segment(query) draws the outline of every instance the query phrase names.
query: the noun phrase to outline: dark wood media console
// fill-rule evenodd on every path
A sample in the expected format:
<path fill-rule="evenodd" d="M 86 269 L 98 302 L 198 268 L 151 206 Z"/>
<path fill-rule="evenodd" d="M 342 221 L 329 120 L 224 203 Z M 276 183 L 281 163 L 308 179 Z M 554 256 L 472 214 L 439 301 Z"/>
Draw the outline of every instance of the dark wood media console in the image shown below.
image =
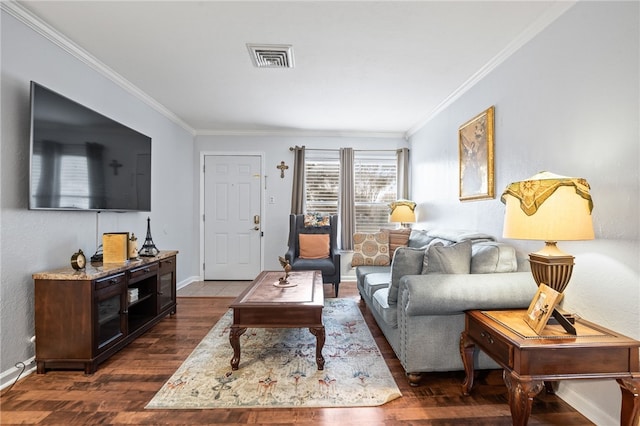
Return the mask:
<path fill-rule="evenodd" d="M 145 257 L 120 264 L 88 264 L 85 271 L 77 271 L 69 267 L 53 271 L 33 274 L 35 286 L 35 335 L 37 374 L 44 374 L 47 369 L 83 369 L 86 375 L 94 373 L 98 365 L 142 334 L 166 316 L 176 312 L 176 251 L 161 251 L 156 257 Z"/>

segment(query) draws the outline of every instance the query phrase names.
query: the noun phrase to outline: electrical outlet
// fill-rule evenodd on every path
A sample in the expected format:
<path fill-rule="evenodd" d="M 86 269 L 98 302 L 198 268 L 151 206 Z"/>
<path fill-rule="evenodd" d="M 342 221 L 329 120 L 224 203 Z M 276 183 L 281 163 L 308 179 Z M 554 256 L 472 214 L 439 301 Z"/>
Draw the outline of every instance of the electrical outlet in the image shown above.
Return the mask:
<path fill-rule="evenodd" d="M 269 199 L 269 204 L 275 204 L 276 201 L 275 196 L 270 196 Z"/>

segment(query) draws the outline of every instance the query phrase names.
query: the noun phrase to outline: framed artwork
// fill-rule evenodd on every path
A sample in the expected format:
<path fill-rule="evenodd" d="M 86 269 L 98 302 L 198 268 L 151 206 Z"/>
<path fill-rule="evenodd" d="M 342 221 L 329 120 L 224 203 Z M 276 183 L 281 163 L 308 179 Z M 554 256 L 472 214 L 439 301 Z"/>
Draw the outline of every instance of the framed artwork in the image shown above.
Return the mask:
<path fill-rule="evenodd" d="M 494 105 L 465 123 L 459 129 L 459 201 L 487 199 L 494 199 Z"/>
<path fill-rule="evenodd" d="M 530 304 L 525 317 L 525 321 L 538 335 L 543 330 L 555 308 L 562 298 L 562 294 L 542 283 L 541 283 L 536 294 Z"/>

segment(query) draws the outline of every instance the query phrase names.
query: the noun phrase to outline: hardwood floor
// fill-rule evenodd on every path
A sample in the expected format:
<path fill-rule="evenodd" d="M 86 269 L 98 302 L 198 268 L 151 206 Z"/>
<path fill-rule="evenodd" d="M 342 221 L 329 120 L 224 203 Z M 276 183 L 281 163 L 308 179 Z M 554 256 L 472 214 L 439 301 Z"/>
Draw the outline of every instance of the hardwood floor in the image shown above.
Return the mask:
<path fill-rule="evenodd" d="M 81 371 L 50 371 L 43 375 L 31 374 L 0 394 L 0 424 L 85 425 L 92 424 L 172 424 L 195 425 L 211 424 L 332 425 L 511 425 L 506 390 L 499 371 L 480 372 L 471 396 L 461 396 L 462 372 L 457 372 L 425 375 L 422 386 L 415 388 L 409 386 L 399 362 L 365 307 L 361 304 L 366 319 L 403 396 L 380 407 L 362 408 L 335 408 L 180 410 L 144 410 L 146 404 L 180 365 L 227 309 L 233 298 L 215 298 L 179 297 L 177 315 L 166 319 L 101 365 L 95 374 L 86 377 Z M 543 393 L 535 399 L 529 425 L 585 425 L 593 424 L 557 397 Z M 360 300 L 354 283 L 343 283 L 340 287 L 340 297 L 350 297 Z M 331 296 L 332 289 L 325 285 L 327 298 Z"/>

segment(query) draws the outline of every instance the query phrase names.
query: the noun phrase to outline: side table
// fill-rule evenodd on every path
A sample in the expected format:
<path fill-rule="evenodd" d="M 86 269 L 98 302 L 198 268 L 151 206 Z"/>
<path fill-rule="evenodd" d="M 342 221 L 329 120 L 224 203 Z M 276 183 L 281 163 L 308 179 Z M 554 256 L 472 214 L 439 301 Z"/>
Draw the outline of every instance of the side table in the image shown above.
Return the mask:
<path fill-rule="evenodd" d="M 569 379 L 616 379 L 622 393 L 620 425 L 635 426 L 640 423 L 640 342 L 579 318 L 575 324 L 577 336 L 570 336 L 558 325 L 547 325 L 540 335 L 535 334 L 523 320 L 527 310 L 499 311 L 466 311 L 465 329 L 461 334 L 460 351 L 466 374 L 462 389 L 464 395 L 469 395 L 474 382 L 474 353 L 477 346 L 504 368 L 503 377 L 509 393 L 509 402 L 513 425 L 526 425 L 530 416 L 533 399 L 545 386 L 543 382 Z"/>

